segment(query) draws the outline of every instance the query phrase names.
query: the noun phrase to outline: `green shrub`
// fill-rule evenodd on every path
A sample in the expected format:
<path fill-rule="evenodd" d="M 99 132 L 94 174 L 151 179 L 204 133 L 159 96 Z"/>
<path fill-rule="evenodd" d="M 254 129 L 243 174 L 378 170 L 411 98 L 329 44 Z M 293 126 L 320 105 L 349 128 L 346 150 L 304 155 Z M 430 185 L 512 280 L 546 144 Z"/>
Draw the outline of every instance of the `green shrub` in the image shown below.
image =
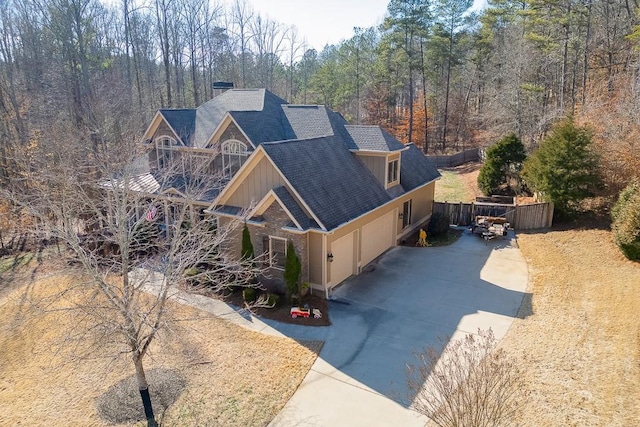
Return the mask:
<path fill-rule="evenodd" d="M 612 229 L 615 242 L 627 258 L 631 260 L 640 260 L 640 182 L 634 181 L 620 193 L 619 198 L 612 210 Z"/>
<path fill-rule="evenodd" d="M 525 148 L 521 140 L 513 133 L 504 137 L 499 141 L 487 149 L 485 162 L 479 172 L 477 180 L 478 185 L 482 192 L 486 195 L 496 194 L 501 185 L 506 184 L 510 187 L 515 184 L 515 192 L 519 192 L 520 182 L 520 171 L 522 168 L 522 164 L 526 157 Z"/>
<path fill-rule="evenodd" d="M 254 288 L 247 288 L 242 291 L 243 300 L 247 302 L 254 302 L 256 299 L 256 289 Z"/>
<path fill-rule="evenodd" d="M 191 277 L 195 276 L 200 273 L 200 270 L 194 267 L 190 268 L 188 268 L 184 270 L 184 275 L 187 277 Z"/>
<path fill-rule="evenodd" d="M 287 296 L 292 302 L 292 295 L 299 293 L 298 282 L 301 272 L 301 263 L 295 251 L 295 248 L 291 240 L 290 242 L 289 240 L 287 248 L 284 276 L 286 286 Z"/>
<path fill-rule="evenodd" d="M 556 217 L 571 217 L 578 209 L 582 200 L 593 196 L 593 190 L 599 187 L 600 179 L 598 172 L 599 159 L 596 153 L 592 148 L 592 131 L 586 128 L 576 126 L 571 118 L 556 124 L 550 133 L 542 142 L 539 148 L 530 155 L 525 162 L 522 172 L 523 179 L 529 189 L 540 194 L 544 201 L 554 202 Z"/>
<path fill-rule="evenodd" d="M 277 306 L 278 306 L 280 299 L 280 295 L 272 293 L 268 293 L 267 296 L 267 303 L 269 306 L 269 308 L 273 308 Z"/>
<path fill-rule="evenodd" d="M 449 216 L 445 215 L 441 213 L 434 213 L 431 217 L 429 223 L 427 227 L 427 235 L 433 237 L 437 237 L 442 236 L 447 234 L 449 230 L 450 220 Z"/>
<path fill-rule="evenodd" d="M 241 258 L 244 260 L 253 260 L 254 256 L 254 250 L 250 235 L 250 233 L 246 223 L 245 222 L 242 232 L 242 239 Z"/>

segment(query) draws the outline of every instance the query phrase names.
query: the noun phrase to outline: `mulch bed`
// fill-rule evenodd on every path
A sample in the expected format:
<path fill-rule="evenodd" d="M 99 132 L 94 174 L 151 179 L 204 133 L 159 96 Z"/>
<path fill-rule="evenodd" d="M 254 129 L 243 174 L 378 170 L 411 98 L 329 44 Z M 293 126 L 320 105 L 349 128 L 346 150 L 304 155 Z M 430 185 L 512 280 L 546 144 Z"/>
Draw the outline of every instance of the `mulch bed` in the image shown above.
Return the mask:
<path fill-rule="evenodd" d="M 433 237 L 427 236 L 427 246 L 431 247 L 436 246 L 445 246 L 454 243 L 460 236 L 464 231 L 459 229 L 450 228 L 447 235 L 443 236 Z M 399 244 L 402 246 L 417 246 L 419 235 L 420 227 L 415 232 L 408 236 L 402 239 Z M 426 224 L 423 228 L 426 230 Z"/>
<path fill-rule="evenodd" d="M 260 317 L 285 323 L 309 326 L 328 326 L 331 324 L 329 314 L 327 301 L 319 291 L 315 291 L 314 294 L 309 294 L 303 297 L 303 304 L 307 304 L 311 308 L 318 308 L 322 314 L 322 317 L 318 319 L 312 317 L 306 318 L 300 317 L 292 318 L 290 314 L 291 304 L 287 302 L 284 296 L 281 296 L 278 305 L 273 308 L 258 308 L 252 309 L 253 313 Z M 228 303 L 237 307 L 244 307 L 244 303 L 241 290 L 237 290 L 218 297 Z"/>

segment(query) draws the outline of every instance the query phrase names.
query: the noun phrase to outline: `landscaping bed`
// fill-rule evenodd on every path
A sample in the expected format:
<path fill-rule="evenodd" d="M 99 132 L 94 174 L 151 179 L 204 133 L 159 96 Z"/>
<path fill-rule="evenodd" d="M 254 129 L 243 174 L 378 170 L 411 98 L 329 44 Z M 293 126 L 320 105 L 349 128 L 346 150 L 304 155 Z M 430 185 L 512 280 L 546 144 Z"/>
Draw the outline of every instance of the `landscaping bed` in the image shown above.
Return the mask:
<path fill-rule="evenodd" d="M 434 237 L 427 235 L 427 247 L 447 246 L 454 243 L 462 234 L 464 230 L 459 228 L 450 228 L 448 232 L 444 235 Z M 415 232 L 408 236 L 407 236 L 400 241 L 400 246 L 418 246 L 419 234 L 421 228 L 425 230 L 427 229 L 427 224 L 424 224 L 423 226 L 418 228 Z"/>
<path fill-rule="evenodd" d="M 277 304 L 274 308 L 257 307 L 252 309 L 253 313 L 260 317 L 286 323 L 310 326 L 327 326 L 331 324 L 329 314 L 327 301 L 319 291 L 312 294 L 310 293 L 303 297 L 303 305 L 307 303 L 310 308 L 318 308 L 322 314 L 322 318 L 313 318 L 313 316 L 306 318 L 302 317 L 292 318 L 290 312 L 291 304 L 287 302 L 285 297 L 281 295 Z M 245 303 L 243 299 L 241 290 L 231 291 L 221 296 L 217 296 L 226 302 L 237 307 L 244 307 Z"/>

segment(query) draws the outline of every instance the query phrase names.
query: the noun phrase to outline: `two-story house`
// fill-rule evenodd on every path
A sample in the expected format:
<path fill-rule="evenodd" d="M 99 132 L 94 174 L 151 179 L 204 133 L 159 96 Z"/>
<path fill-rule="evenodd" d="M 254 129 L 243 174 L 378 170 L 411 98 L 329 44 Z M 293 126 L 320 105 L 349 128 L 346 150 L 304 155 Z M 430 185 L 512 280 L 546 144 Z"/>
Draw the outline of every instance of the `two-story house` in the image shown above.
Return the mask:
<path fill-rule="evenodd" d="M 207 214 L 216 216 L 219 222 L 238 220 L 247 222 L 256 253 L 265 253 L 271 277 L 282 278 L 288 241 L 292 241 L 302 264 L 302 280 L 310 283 L 311 287 L 329 294 L 330 289 L 352 275 L 359 274 L 365 266 L 428 220 L 431 214 L 435 183 L 440 176 L 434 165 L 412 144 L 404 145 L 378 126 L 349 125 L 340 114 L 320 105 L 292 105 L 264 89 L 231 89 L 195 109 L 162 109 L 156 115 L 143 137 L 152 148 L 148 158 L 151 169 L 160 170 L 169 163 L 182 165 L 186 176 L 197 160 L 199 173 L 215 174 L 220 180 L 196 203 Z M 239 231 L 229 246 L 240 255 L 241 240 Z M 173 191 L 179 195 L 180 182 L 176 182 Z"/>

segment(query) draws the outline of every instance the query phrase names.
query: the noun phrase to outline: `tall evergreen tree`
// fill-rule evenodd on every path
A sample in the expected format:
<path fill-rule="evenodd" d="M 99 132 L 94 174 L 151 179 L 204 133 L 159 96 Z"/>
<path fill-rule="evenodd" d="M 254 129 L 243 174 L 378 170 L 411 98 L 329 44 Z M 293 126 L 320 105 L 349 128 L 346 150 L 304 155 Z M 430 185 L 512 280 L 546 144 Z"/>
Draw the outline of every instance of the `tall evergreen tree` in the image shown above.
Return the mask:
<path fill-rule="evenodd" d="M 551 132 L 537 150 L 533 152 L 525 162 L 522 174 L 527 186 L 532 190 L 537 192 L 546 200 L 554 203 L 556 210 L 560 215 L 567 216 L 575 212 L 582 200 L 593 195 L 593 191 L 600 182 L 600 178 L 598 174 L 598 157 L 592 148 L 592 132 L 586 128 L 576 126 L 572 119 L 565 119 L 555 125 Z"/>
<path fill-rule="evenodd" d="M 479 187 L 485 195 L 495 194 L 501 185 L 507 184 L 508 187 L 512 189 L 513 181 L 516 181 L 515 186 L 516 192 L 519 188 L 519 182 L 520 178 L 519 173 L 526 156 L 524 145 L 520 139 L 512 132 L 487 149 L 485 162 L 480 170 L 477 181 Z"/>

